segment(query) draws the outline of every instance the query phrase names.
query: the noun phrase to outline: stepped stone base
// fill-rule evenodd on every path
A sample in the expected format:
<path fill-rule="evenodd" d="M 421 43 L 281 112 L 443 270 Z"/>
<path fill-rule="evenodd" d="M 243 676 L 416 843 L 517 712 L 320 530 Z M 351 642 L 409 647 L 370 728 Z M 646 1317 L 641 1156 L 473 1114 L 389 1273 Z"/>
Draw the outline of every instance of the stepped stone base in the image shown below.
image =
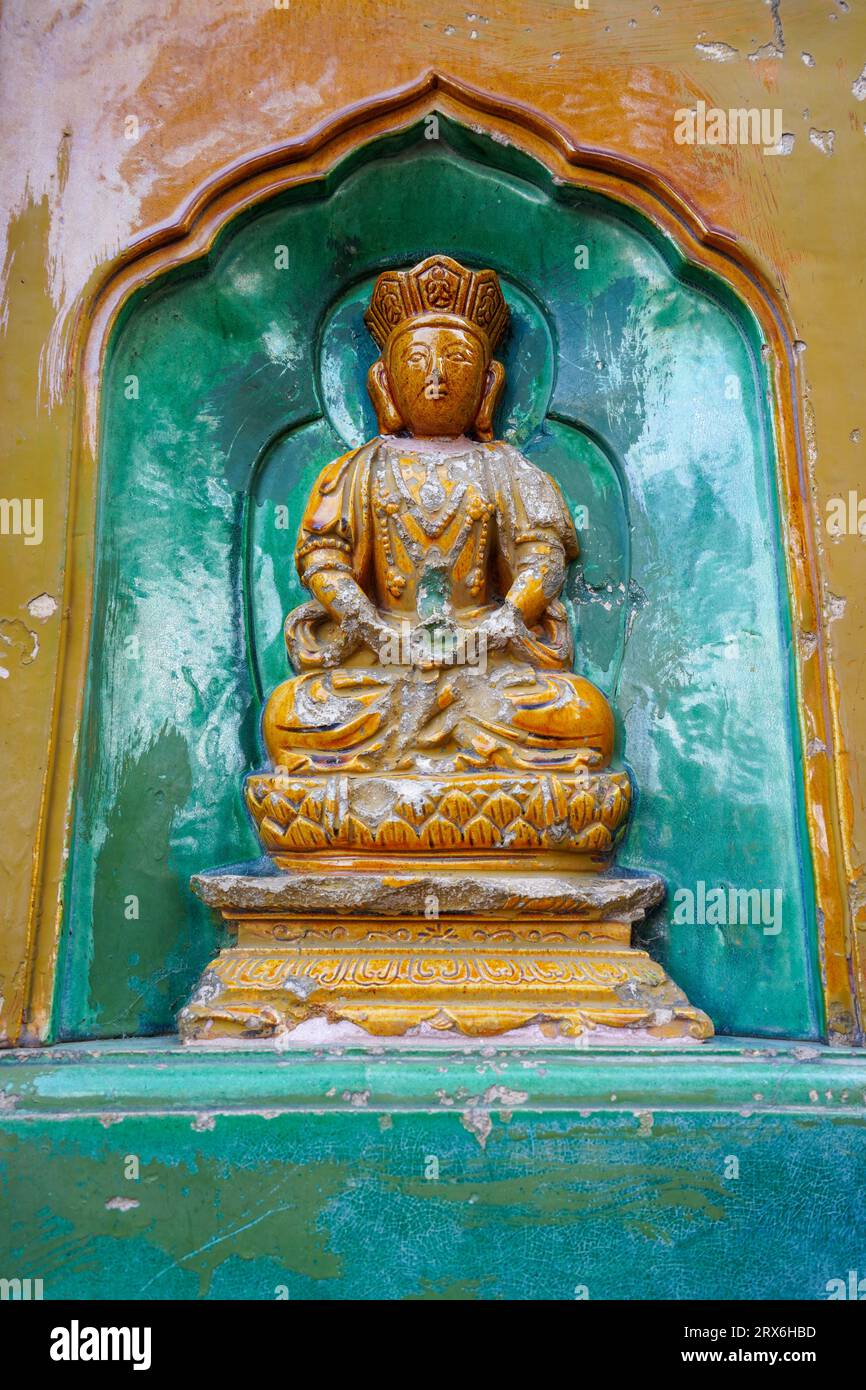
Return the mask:
<path fill-rule="evenodd" d="M 399 1035 L 422 1027 L 490 1037 L 531 1023 L 551 1034 L 591 1034 L 594 1029 L 624 1029 L 649 1039 L 705 1039 L 713 1033 L 708 1017 L 693 1007 L 659 964 L 630 945 L 631 927 L 664 896 L 664 882 L 656 876 L 620 876 L 562 871 L 495 872 L 487 856 L 485 872 L 451 861 L 449 868 L 418 863 L 400 869 L 367 859 L 322 865 L 307 855 L 307 869 L 291 873 L 255 872 L 256 865 L 195 876 L 191 887 L 237 932 L 237 945 L 224 949 L 205 971 L 192 998 L 178 1018 L 184 1040 L 278 1037 L 308 1018 L 353 1022 L 376 1036 Z"/>

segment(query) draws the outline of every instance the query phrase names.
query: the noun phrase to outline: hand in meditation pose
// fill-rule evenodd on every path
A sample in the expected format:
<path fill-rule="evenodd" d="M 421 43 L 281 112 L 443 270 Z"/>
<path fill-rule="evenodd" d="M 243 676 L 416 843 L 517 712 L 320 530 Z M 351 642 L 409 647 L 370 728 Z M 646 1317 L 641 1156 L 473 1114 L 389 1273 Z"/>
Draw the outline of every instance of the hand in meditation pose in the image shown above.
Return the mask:
<path fill-rule="evenodd" d="M 433 256 L 406 272 L 387 271 L 378 278 L 366 322 L 381 352 L 367 379 L 381 434 L 325 467 L 314 487 L 295 548 L 299 577 L 314 598 L 289 615 L 286 625 L 287 652 L 299 675 L 277 686 L 266 705 L 263 728 L 273 765 L 292 772 L 388 770 L 439 773 L 481 768 L 552 770 L 606 767 L 613 747 L 613 718 L 603 693 L 570 670 L 572 653 L 566 613 L 559 599 L 568 563 L 579 554 L 574 525 L 556 483 L 511 446 L 493 439 L 493 418 L 505 371 L 492 355 L 507 326 L 508 311 L 495 272 L 468 270 L 446 256 Z"/>

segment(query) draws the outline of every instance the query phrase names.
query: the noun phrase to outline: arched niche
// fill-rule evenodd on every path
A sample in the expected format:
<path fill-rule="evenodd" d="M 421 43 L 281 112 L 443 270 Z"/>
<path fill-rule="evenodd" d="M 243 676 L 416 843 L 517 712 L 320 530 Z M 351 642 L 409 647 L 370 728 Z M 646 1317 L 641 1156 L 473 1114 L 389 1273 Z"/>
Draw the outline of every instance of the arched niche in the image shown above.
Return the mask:
<path fill-rule="evenodd" d="M 108 342 L 102 373 L 94 615 L 65 907 L 57 1032 L 63 1037 L 165 1032 L 214 946 L 212 923 L 185 887 L 191 872 L 259 852 L 240 804 L 240 779 L 263 761 L 258 731 L 262 695 L 283 673 L 280 627 L 286 609 L 302 599 L 291 556 L 300 510 L 319 467 L 374 427 L 360 389 L 372 351 L 360 324 L 363 299 L 377 270 L 440 250 L 501 272 L 517 325 L 504 354 L 511 382 L 499 429 L 558 478 L 571 506 L 588 508 L 582 559 L 566 589 L 578 639 L 577 665 L 605 687 L 617 710 L 619 754 L 633 769 L 640 796 L 620 863 L 662 872 L 671 886 L 669 904 L 647 927 L 652 948 L 722 1033 L 813 1038 L 822 1032 L 811 859 L 806 824 L 790 610 L 777 497 L 777 454 L 758 324 L 724 279 L 691 262 L 668 232 L 622 200 L 554 177 L 536 157 L 442 114 L 434 141 L 424 120 L 353 148 L 323 179 L 282 188 L 224 221 L 206 253 L 150 278 L 124 304 Z M 764 926 L 675 922 L 675 890 L 702 885 L 780 892 L 781 918 Z"/>

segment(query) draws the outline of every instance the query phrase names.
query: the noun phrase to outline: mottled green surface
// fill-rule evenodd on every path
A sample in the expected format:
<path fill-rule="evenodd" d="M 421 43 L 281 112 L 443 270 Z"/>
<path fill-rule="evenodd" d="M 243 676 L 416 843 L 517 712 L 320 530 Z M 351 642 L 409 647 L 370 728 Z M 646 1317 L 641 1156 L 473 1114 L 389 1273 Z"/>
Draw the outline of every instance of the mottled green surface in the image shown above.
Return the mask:
<path fill-rule="evenodd" d="M 866 1059 L 852 1050 L 715 1043 L 686 1053 L 669 1049 L 552 1052 L 407 1050 L 281 1055 L 267 1050 L 204 1052 L 157 1043 L 92 1045 L 0 1058 L 0 1192 L 7 1215 L 0 1234 L 0 1277 L 43 1279 L 45 1298 L 161 1298 L 291 1299 L 572 1299 L 582 1285 L 590 1298 L 826 1299 L 828 1281 L 865 1268 L 866 1220 L 861 1196 L 866 1175 Z"/>
<path fill-rule="evenodd" d="M 192 871 L 255 855 L 256 845 L 240 804 L 240 777 L 263 762 L 258 735 L 261 694 L 284 675 L 279 631 L 285 609 L 304 597 L 293 572 L 292 547 L 301 507 L 319 466 L 374 429 L 360 386 L 373 351 L 359 320 L 363 295 L 378 268 L 441 250 L 502 272 L 517 324 L 503 355 L 511 382 L 499 429 L 557 476 L 573 506 L 589 505 L 583 569 L 567 583 L 581 649 L 576 663 L 609 691 L 618 713 L 620 754 L 631 765 L 641 794 L 622 862 L 662 873 L 672 886 L 716 885 L 783 890 L 783 931 L 767 937 L 758 926 L 674 926 L 663 913 L 647 928 L 653 949 L 722 1031 L 814 1038 L 820 1031 L 812 884 L 802 814 L 787 608 L 780 589 L 780 548 L 764 376 L 753 326 L 717 285 L 694 275 L 653 231 L 600 199 L 561 187 L 515 151 L 441 122 L 441 140 L 424 140 L 422 128 L 368 150 L 324 184 L 270 203 L 224 234 L 209 257 L 132 301 L 111 347 L 105 380 L 96 610 L 68 889 L 56 1034 L 62 1037 L 165 1032 L 216 942 L 213 924 L 185 887 Z M 578 245 L 589 250 L 589 269 L 574 268 Z M 139 899 L 139 919 L 124 916 L 128 896 Z M 289 247 L 289 270 L 274 268 L 282 246 Z"/>

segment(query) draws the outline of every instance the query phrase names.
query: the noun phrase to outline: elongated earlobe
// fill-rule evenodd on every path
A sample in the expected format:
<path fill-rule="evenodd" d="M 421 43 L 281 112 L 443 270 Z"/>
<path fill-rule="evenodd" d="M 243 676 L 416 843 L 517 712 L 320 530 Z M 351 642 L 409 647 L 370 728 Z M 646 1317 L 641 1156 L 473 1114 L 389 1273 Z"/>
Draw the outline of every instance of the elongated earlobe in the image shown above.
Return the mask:
<path fill-rule="evenodd" d="M 376 414 L 380 434 L 394 434 L 403 428 L 403 422 L 396 408 L 391 391 L 384 362 L 381 357 L 371 367 L 368 374 L 367 383 L 368 392 Z"/>
<path fill-rule="evenodd" d="M 494 438 L 493 419 L 505 381 L 505 370 L 500 362 L 493 360 L 488 367 L 487 376 L 480 406 L 475 421 L 475 435 L 479 441 L 488 442 Z"/>

